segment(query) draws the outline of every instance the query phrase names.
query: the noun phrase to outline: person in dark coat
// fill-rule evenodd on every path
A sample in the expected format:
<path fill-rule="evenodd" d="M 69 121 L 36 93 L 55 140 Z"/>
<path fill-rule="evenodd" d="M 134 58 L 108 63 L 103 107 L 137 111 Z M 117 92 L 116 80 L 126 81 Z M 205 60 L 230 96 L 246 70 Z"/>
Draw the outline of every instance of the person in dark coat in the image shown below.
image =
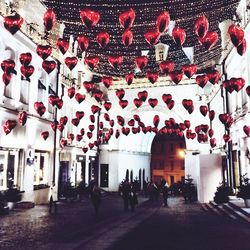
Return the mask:
<path fill-rule="evenodd" d="M 130 196 L 130 202 L 131 210 L 134 211 L 135 209 L 135 207 L 138 203 L 137 193 L 137 189 L 136 185 L 132 185 Z"/>
<path fill-rule="evenodd" d="M 169 187 L 167 181 L 164 186 L 162 188 L 163 198 L 164 206 L 167 207 L 168 207 L 168 197 Z"/>
<path fill-rule="evenodd" d="M 122 186 L 121 190 L 122 192 L 122 196 L 124 203 L 124 211 L 128 211 L 129 203 L 130 195 L 131 191 L 131 187 L 129 183 L 127 182 L 129 181 L 125 181 Z"/>
<path fill-rule="evenodd" d="M 95 210 L 96 216 L 98 216 L 100 206 L 101 202 L 101 192 L 100 188 L 97 187 L 99 186 L 94 185 L 93 189 L 92 189 L 90 194 L 91 200 Z"/>

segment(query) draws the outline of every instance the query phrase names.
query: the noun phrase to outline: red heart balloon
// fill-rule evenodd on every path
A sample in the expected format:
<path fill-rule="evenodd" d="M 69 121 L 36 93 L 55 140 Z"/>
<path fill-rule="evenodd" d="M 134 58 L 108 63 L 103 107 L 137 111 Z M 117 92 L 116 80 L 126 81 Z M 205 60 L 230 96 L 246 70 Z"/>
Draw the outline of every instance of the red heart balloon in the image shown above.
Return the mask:
<path fill-rule="evenodd" d="M 70 70 L 73 70 L 77 64 L 78 62 L 78 61 L 77 57 L 66 57 L 65 59 L 65 63 Z"/>
<path fill-rule="evenodd" d="M 144 67 L 146 67 L 148 63 L 148 59 L 147 56 L 140 56 L 135 59 L 135 63 L 138 69 L 142 71 Z"/>
<path fill-rule="evenodd" d="M 40 117 L 45 113 L 46 109 L 46 108 L 42 102 L 35 102 L 34 105 L 34 107 L 36 111 L 39 115 Z"/>
<path fill-rule="evenodd" d="M 93 123 L 95 122 L 95 116 L 93 114 L 89 116 L 90 121 Z"/>
<path fill-rule="evenodd" d="M 6 135 L 10 133 L 16 126 L 17 125 L 17 121 L 15 120 L 8 120 L 3 124 L 3 128 Z"/>
<path fill-rule="evenodd" d="M 166 11 L 162 11 L 164 12 L 161 12 L 158 16 L 156 20 L 156 27 L 159 32 L 162 33 L 166 32 L 168 28 L 170 20 L 170 16 L 168 12 Z"/>
<path fill-rule="evenodd" d="M 145 89 L 144 91 L 138 92 L 137 96 L 138 96 L 139 99 L 143 102 L 145 102 L 148 96 L 148 93 Z"/>
<path fill-rule="evenodd" d="M 96 90 L 92 93 L 93 95 L 93 96 L 96 100 L 97 102 L 101 102 L 102 98 L 103 100 L 104 93 L 100 90 Z"/>
<path fill-rule="evenodd" d="M 110 117 L 108 113 L 106 113 L 104 114 L 104 118 L 106 121 L 110 121 Z"/>
<path fill-rule="evenodd" d="M 194 110 L 194 106 L 193 105 L 187 110 L 190 115 Z"/>
<path fill-rule="evenodd" d="M 99 128 L 102 129 L 103 129 L 104 125 L 102 121 L 100 121 L 99 124 Z"/>
<path fill-rule="evenodd" d="M 49 75 L 54 69 L 55 69 L 57 65 L 55 61 L 51 61 L 45 60 L 44 62 L 43 60 L 42 67 Z"/>
<path fill-rule="evenodd" d="M 110 120 L 109 122 L 111 127 L 115 126 L 114 125 L 114 120 Z"/>
<path fill-rule="evenodd" d="M 85 113 L 82 111 L 76 111 L 76 114 L 75 114 L 78 119 L 80 120 L 84 117 Z"/>
<path fill-rule="evenodd" d="M 160 117 L 157 115 L 155 115 L 153 119 L 153 123 L 155 127 L 158 127 L 160 121 Z"/>
<path fill-rule="evenodd" d="M 18 13 L 13 14 L 15 15 L 9 16 L 5 16 L 4 19 L 4 27 L 13 35 L 21 28 L 21 24 L 22 25 L 24 20 L 23 19 Z"/>
<path fill-rule="evenodd" d="M 172 81 L 176 84 L 177 84 L 182 80 L 183 76 L 183 71 L 181 70 L 179 71 L 170 72 L 169 75 Z"/>
<path fill-rule="evenodd" d="M 25 66 L 28 66 L 30 63 L 32 59 L 32 54 L 30 53 L 21 53 L 19 57 L 20 63 Z"/>
<path fill-rule="evenodd" d="M 133 32 L 130 30 L 126 30 L 122 35 L 122 41 L 124 45 L 124 46 L 128 46 L 132 44 L 133 40 Z"/>
<path fill-rule="evenodd" d="M 122 133 L 127 136 L 130 132 L 130 128 L 127 128 L 123 127 L 122 129 Z"/>
<path fill-rule="evenodd" d="M 172 95 L 170 94 L 163 94 L 162 96 L 162 100 L 165 101 L 163 102 L 167 104 L 170 103 L 171 99 L 172 101 Z"/>
<path fill-rule="evenodd" d="M 80 16 L 83 24 L 89 29 L 90 29 L 98 24 L 98 23 L 100 19 L 100 13 L 96 11 L 89 9 L 84 9 L 80 11 Z"/>
<path fill-rule="evenodd" d="M 87 132 L 87 136 L 90 140 L 92 138 L 93 134 L 92 132 Z"/>
<path fill-rule="evenodd" d="M 106 88 L 108 88 L 112 85 L 112 81 L 113 81 L 112 77 L 104 76 L 102 77 L 102 81 Z"/>
<path fill-rule="evenodd" d="M 60 141 L 60 145 L 62 148 L 66 146 L 67 144 L 67 140 L 63 138 L 61 138 Z"/>
<path fill-rule="evenodd" d="M 52 47 L 48 45 L 38 45 L 36 49 L 37 54 L 44 60 L 48 58 L 51 55 L 52 51 Z"/>
<path fill-rule="evenodd" d="M 106 32 L 101 32 L 97 34 L 96 38 L 98 45 L 99 43 L 100 48 L 105 48 L 108 44 L 110 40 L 110 37 L 108 33 Z"/>
<path fill-rule="evenodd" d="M 68 117 L 66 116 L 64 116 L 60 118 L 59 123 L 64 125 L 65 126 L 66 125 L 68 121 Z"/>
<path fill-rule="evenodd" d="M 134 119 L 132 119 L 128 121 L 128 125 L 130 126 L 134 126 L 135 124 L 135 123 Z"/>
<path fill-rule="evenodd" d="M 117 89 L 115 93 L 116 93 L 116 96 L 119 97 L 117 98 L 121 100 L 124 96 L 125 94 L 125 90 L 123 89 Z"/>
<path fill-rule="evenodd" d="M 191 65 L 186 65 L 182 66 L 182 69 L 185 75 L 189 78 L 191 78 L 195 73 L 196 75 L 197 69 L 197 68 L 195 64 L 189 64 Z"/>
<path fill-rule="evenodd" d="M 155 98 L 150 98 L 148 101 L 149 104 L 153 109 L 156 105 L 157 107 L 158 102 L 159 101 Z"/>
<path fill-rule="evenodd" d="M 119 21 L 121 26 L 125 29 L 129 29 L 133 25 L 135 18 L 136 14 L 135 16 L 135 12 L 131 7 L 130 9 L 123 12 L 119 14 Z"/>
<path fill-rule="evenodd" d="M 139 123 L 140 119 L 139 115 L 135 115 L 137 114 L 133 115 L 134 120 L 138 121 Z"/>
<path fill-rule="evenodd" d="M 26 124 L 27 118 L 27 112 L 25 111 L 21 111 L 20 113 L 19 111 L 18 120 L 20 124 L 20 125 L 24 126 Z"/>
<path fill-rule="evenodd" d="M 68 140 L 69 138 L 69 140 L 73 141 L 75 137 L 73 133 L 69 133 L 67 137 Z"/>
<path fill-rule="evenodd" d="M 224 124 L 226 124 L 230 119 L 230 114 L 224 113 L 225 114 L 220 114 L 219 116 L 219 120 Z"/>
<path fill-rule="evenodd" d="M 202 105 L 201 107 L 200 105 L 200 110 L 201 114 L 205 117 L 207 115 L 208 111 L 208 107 L 206 105 Z"/>
<path fill-rule="evenodd" d="M 48 31 L 52 30 L 52 29 L 54 25 L 56 20 L 56 16 L 53 10 L 52 9 L 48 9 L 44 14 L 43 19 L 43 23 L 46 31 Z"/>
<path fill-rule="evenodd" d="M 235 26 L 234 24 L 229 27 L 228 32 L 230 36 L 232 42 L 235 47 L 239 46 L 243 41 L 244 37 L 244 31 L 240 26 L 236 25 Z"/>
<path fill-rule="evenodd" d="M 190 99 L 183 99 L 182 102 L 183 107 L 187 110 L 189 110 L 193 105 L 193 101 Z"/>
<path fill-rule="evenodd" d="M 229 80 L 231 80 L 233 87 L 236 92 L 238 92 L 243 88 L 245 84 L 245 80 L 242 78 L 232 78 Z"/>
<path fill-rule="evenodd" d="M 68 51 L 69 47 L 69 41 L 66 40 L 62 38 L 58 38 L 57 42 L 56 43 L 57 48 L 58 48 L 63 55 Z"/>
<path fill-rule="evenodd" d="M 250 95 L 250 86 L 249 86 L 246 88 L 246 92 L 249 97 Z"/>
<path fill-rule="evenodd" d="M 120 134 L 119 130 L 117 128 L 115 135 L 116 139 L 119 138 Z"/>
<path fill-rule="evenodd" d="M 134 75 L 133 73 L 128 73 L 125 77 L 125 79 L 128 85 L 131 85 L 133 83 Z"/>
<path fill-rule="evenodd" d="M 47 131 L 43 131 L 45 132 L 41 132 L 41 134 L 40 134 L 43 139 L 46 140 L 49 136 L 49 132 Z"/>
<path fill-rule="evenodd" d="M 218 34 L 215 32 L 207 32 L 207 33 L 204 37 L 199 39 L 200 43 L 204 46 L 206 50 L 209 50 L 216 45 L 217 42 L 219 37 L 218 38 Z"/>
<path fill-rule="evenodd" d="M 78 46 L 81 52 L 82 52 L 86 51 L 89 45 L 89 40 L 87 36 L 83 35 L 79 35 L 77 38 Z"/>
<path fill-rule="evenodd" d="M 211 138 L 210 140 L 210 144 L 213 149 L 216 145 L 216 139 L 215 138 Z"/>
<path fill-rule="evenodd" d="M 112 105 L 112 103 L 110 102 L 105 102 L 103 105 L 107 112 L 108 111 L 111 109 Z"/>
<path fill-rule="evenodd" d="M 141 100 L 137 98 L 136 97 L 133 101 L 135 106 L 138 108 L 143 104 L 142 100 Z"/>
<path fill-rule="evenodd" d="M 178 46 L 182 46 L 184 43 L 186 39 L 186 33 L 184 29 L 177 27 L 175 27 L 172 31 L 172 35 L 175 42 Z"/>
<path fill-rule="evenodd" d="M 127 107 L 128 103 L 128 101 L 126 100 L 121 100 L 120 99 L 119 104 L 122 108 L 123 109 Z"/>
<path fill-rule="evenodd" d="M 211 138 L 214 134 L 214 130 L 213 129 L 209 129 L 208 132 L 209 137 Z"/>
<path fill-rule="evenodd" d="M 173 106 L 174 108 L 175 102 L 176 101 L 172 100 L 168 103 L 167 102 L 167 107 L 171 110 L 172 110 Z"/>
<path fill-rule="evenodd" d="M 210 110 L 209 113 L 209 117 L 210 121 L 213 121 L 215 116 L 215 111 L 214 110 Z"/>
<path fill-rule="evenodd" d="M 174 62 L 164 61 L 162 61 L 159 65 L 159 67 L 161 71 L 161 73 L 168 75 L 168 74 L 174 70 L 175 64 Z"/>
<path fill-rule="evenodd" d="M 226 143 L 230 141 L 231 139 L 230 135 L 226 134 L 224 134 L 223 137 L 223 139 Z"/>
<path fill-rule="evenodd" d="M 117 117 L 117 121 L 120 126 L 123 126 L 125 122 L 124 118 L 123 117 L 118 115 Z"/>
<path fill-rule="evenodd" d="M 109 56 L 108 59 L 109 62 L 112 67 L 116 69 L 121 65 L 123 61 L 123 57 L 121 56 Z"/>
<path fill-rule="evenodd" d="M 95 105 L 92 105 L 91 108 L 92 113 L 94 114 L 100 111 L 101 109 L 101 108 Z"/>
<path fill-rule="evenodd" d="M 11 80 L 11 75 L 7 73 L 4 73 L 2 76 L 3 83 L 7 86 L 10 82 Z"/>
<path fill-rule="evenodd" d="M 99 63 L 99 57 L 97 56 L 89 56 L 84 58 L 84 62 L 92 71 Z"/>
<path fill-rule="evenodd" d="M 13 60 L 9 59 L 2 61 L 1 66 L 2 69 L 5 73 L 10 74 L 15 72 L 15 62 Z"/>
<path fill-rule="evenodd" d="M 82 150 L 84 153 L 87 153 L 88 149 L 87 147 L 83 147 Z"/>
<path fill-rule="evenodd" d="M 58 124 L 57 127 L 57 128 L 61 133 L 64 129 L 64 125 L 62 124 Z"/>
<path fill-rule="evenodd" d="M 205 84 L 206 85 L 208 81 L 208 77 L 205 73 L 204 75 L 200 75 L 196 77 L 196 83 L 202 88 L 204 88 Z"/>
<path fill-rule="evenodd" d="M 53 131 L 55 131 L 57 127 L 58 123 L 56 120 L 55 122 L 51 122 L 50 124 Z"/>
<path fill-rule="evenodd" d="M 148 31 L 144 33 L 144 37 L 147 43 L 152 46 L 158 43 L 160 37 L 160 33 L 156 30 L 152 30 Z"/>
<path fill-rule="evenodd" d="M 81 134 L 77 134 L 76 139 L 79 143 L 82 139 L 83 137 Z"/>
<path fill-rule="evenodd" d="M 80 133 L 82 136 L 86 133 L 85 132 L 84 128 L 81 128 Z"/>
<path fill-rule="evenodd" d="M 159 76 L 157 72 L 148 71 L 146 75 L 147 75 L 148 80 L 153 84 L 157 81 Z"/>
<path fill-rule="evenodd" d="M 77 127 L 79 124 L 80 120 L 77 118 L 72 118 L 71 122 L 73 125 Z"/>
<path fill-rule="evenodd" d="M 76 93 L 75 96 L 76 101 L 80 104 L 80 103 L 84 101 L 86 97 L 85 94 Z"/>
<path fill-rule="evenodd" d="M 68 90 L 68 95 L 70 99 L 74 97 L 76 89 L 75 91 L 75 87 L 70 87 Z"/>
<path fill-rule="evenodd" d="M 234 86 L 233 81 L 230 80 L 232 79 L 223 81 L 223 87 L 230 93 L 232 93 L 234 90 Z"/>
<path fill-rule="evenodd" d="M 95 84 L 92 82 L 84 82 L 83 85 L 86 90 L 88 93 L 95 90 Z"/>
<path fill-rule="evenodd" d="M 89 125 L 88 127 L 90 131 L 93 131 L 95 128 L 95 126 L 93 125 Z"/>
<path fill-rule="evenodd" d="M 26 66 L 22 65 L 20 69 L 22 75 L 27 79 L 29 79 L 29 77 L 33 74 L 35 69 L 34 68 L 32 65 Z"/>
<path fill-rule="evenodd" d="M 59 100 L 59 97 L 54 95 L 50 95 L 48 98 L 49 103 L 53 106 L 57 105 L 56 104 L 56 101 Z"/>
<path fill-rule="evenodd" d="M 185 120 L 184 123 L 187 129 L 189 129 L 191 125 L 190 121 L 189 120 Z"/>
<path fill-rule="evenodd" d="M 207 75 L 209 82 L 213 84 L 217 84 L 220 79 L 221 76 L 220 75 L 219 71 L 215 70 L 212 70 L 208 72 Z"/>
<path fill-rule="evenodd" d="M 245 54 L 247 47 L 246 41 L 245 37 L 242 41 L 242 43 L 237 46 L 237 53 L 242 56 L 244 54 Z"/>
<path fill-rule="evenodd" d="M 201 16 L 195 21 L 194 30 L 196 34 L 199 38 L 203 38 L 207 33 L 209 28 L 209 24 L 207 19 L 206 16 L 203 15 Z"/>

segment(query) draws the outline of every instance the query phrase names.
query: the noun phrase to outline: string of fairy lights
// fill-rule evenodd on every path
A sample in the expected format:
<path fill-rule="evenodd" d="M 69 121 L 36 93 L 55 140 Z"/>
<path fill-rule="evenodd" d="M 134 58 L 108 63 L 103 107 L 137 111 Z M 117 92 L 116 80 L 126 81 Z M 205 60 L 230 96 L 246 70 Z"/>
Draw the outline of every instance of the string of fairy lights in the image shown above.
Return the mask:
<path fill-rule="evenodd" d="M 209 29 L 219 33 L 219 22 L 228 19 L 232 19 L 240 0 L 229 0 L 225 1 L 217 0 L 212 1 L 208 0 L 203 0 L 199 1 L 193 0 L 171 0 L 167 1 L 163 0 L 154 1 L 148 0 L 144 1 L 134 0 L 123 1 L 125 0 L 85 0 L 84 2 L 79 0 L 63 0 L 59 1 L 55 0 L 43 0 L 43 2 L 48 8 L 52 8 L 56 13 L 57 19 L 66 25 L 64 33 L 65 39 L 72 35 L 76 39 L 79 34 L 84 34 L 89 38 L 90 42 L 86 55 L 93 56 L 93 55 L 101 57 L 98 67 L 93 71 L 102 75 L 123 76 L 132 71 L 133 72 L 135 67 L 134 62 L 135 57 L 141 55 L 141 50 L 149 50 L 150 59 L 148 67 L 146 67 L 144 73 L 137 73 L 138 78 L 143 76 L 146 70 L 159 71 L 158 65 L 155 61 L 154 51 L 154 47 L 148 45 L 144 38 L 144 33 L 149 30 L 154 28 L 156 17 L 164 10 L 168 11 L 172 21 L 176 21 L 176 25 L 185 29 L 187 36 L 184 47 L 194 47 L 194 62 L 197 66 L 199 70 L 205 67 L 210 66 L 211 62 L 215 62 L 221 57 L 221 39 L 210 51 L 206 51 L 198 42 L 198 40 L 193 30 L 193 25 L 198 16 L 205 14 L 209 21 Z M 120 13 L 129 8 L 133 8 L 136 14 L 135 22 L 131 29 L 134 35 L 133 43 L 128 48 L 122 44 L 121 37 L 124 31 L 120 26 L 118 19 Z M 177 61 L 177 69 L 188 62 L 187 58 L 181 47 L 176 46 L 171 36 L 165 34 L 160 37 L 160 42 L 170 45 L 167 60 L 172 60 Z M 93 29 L 89 30 L 82 24 L 79 13 L 83 8 L 90 8 L 99 12 L 101 16 L 99 23 Z M 96 40 L 96 35 L 102 31 L 107 31 L 111 36 L 110 42 L 105 49 L 100 48 Z M 123 64 L 117 69 L 112 68 L 109 64 L 107 58 L 111 55 L 123 55 Z"/>

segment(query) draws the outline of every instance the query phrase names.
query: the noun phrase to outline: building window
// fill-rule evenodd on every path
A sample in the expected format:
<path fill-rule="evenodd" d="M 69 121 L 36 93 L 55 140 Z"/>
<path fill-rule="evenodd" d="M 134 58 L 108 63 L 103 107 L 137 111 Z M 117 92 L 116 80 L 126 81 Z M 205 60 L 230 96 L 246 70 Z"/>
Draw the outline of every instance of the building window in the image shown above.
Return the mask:
<path fill-rule="evenodd" d="M 35 153 L 35 157 L 34 172 L 34 185 L 47 184 L 48 184 L 48 153 Z"/>
<path fill-rule="evenodd" d="M 20 101 L 25 104 L 28 104 L 29 102 L 29 82 L 24 80 L 21 80 L 21 84 L 20 97 Z"/>
<path fill-rule="evenodd" d="M 171 161 L 171 171 L 175 170 L 174 169 L 174 161 Z"/>

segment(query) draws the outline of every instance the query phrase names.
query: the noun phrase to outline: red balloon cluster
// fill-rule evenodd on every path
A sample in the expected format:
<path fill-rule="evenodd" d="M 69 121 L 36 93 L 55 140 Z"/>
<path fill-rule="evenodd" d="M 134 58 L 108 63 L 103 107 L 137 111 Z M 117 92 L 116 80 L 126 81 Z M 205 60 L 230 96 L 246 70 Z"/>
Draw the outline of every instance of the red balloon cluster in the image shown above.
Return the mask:
<path fill-rule="evenodd" d="M 230 36 L 231 40 L 233 44 L 237 49 L 237 53 L 242 56 L 246 51 L 246 39 L 244 37 L 244 31 L 240 26 L 236 25 L 231 25 L 228 30 L 228 32 Z"/>
<path fill-rule="evenodd" d="M 13 60 L 9 59 L 2 61 L 1 66 L 2 69 L 4 73 L 3 72 L 2 79 L 3 81 L 6 86 L 10 83 L 12 75 L 12 74 L 16 74 L 15 67 L 15 62 Z"/>
<path fill-rule="evenodd" d="M 239 91 L 243 88 L 245 84 L 245 80 L 242 78 L 231 78 L 231 79 L 223 81 L 223 87 L 230 93 L 232 93 L 234 91 L 238 92 Z"/>

